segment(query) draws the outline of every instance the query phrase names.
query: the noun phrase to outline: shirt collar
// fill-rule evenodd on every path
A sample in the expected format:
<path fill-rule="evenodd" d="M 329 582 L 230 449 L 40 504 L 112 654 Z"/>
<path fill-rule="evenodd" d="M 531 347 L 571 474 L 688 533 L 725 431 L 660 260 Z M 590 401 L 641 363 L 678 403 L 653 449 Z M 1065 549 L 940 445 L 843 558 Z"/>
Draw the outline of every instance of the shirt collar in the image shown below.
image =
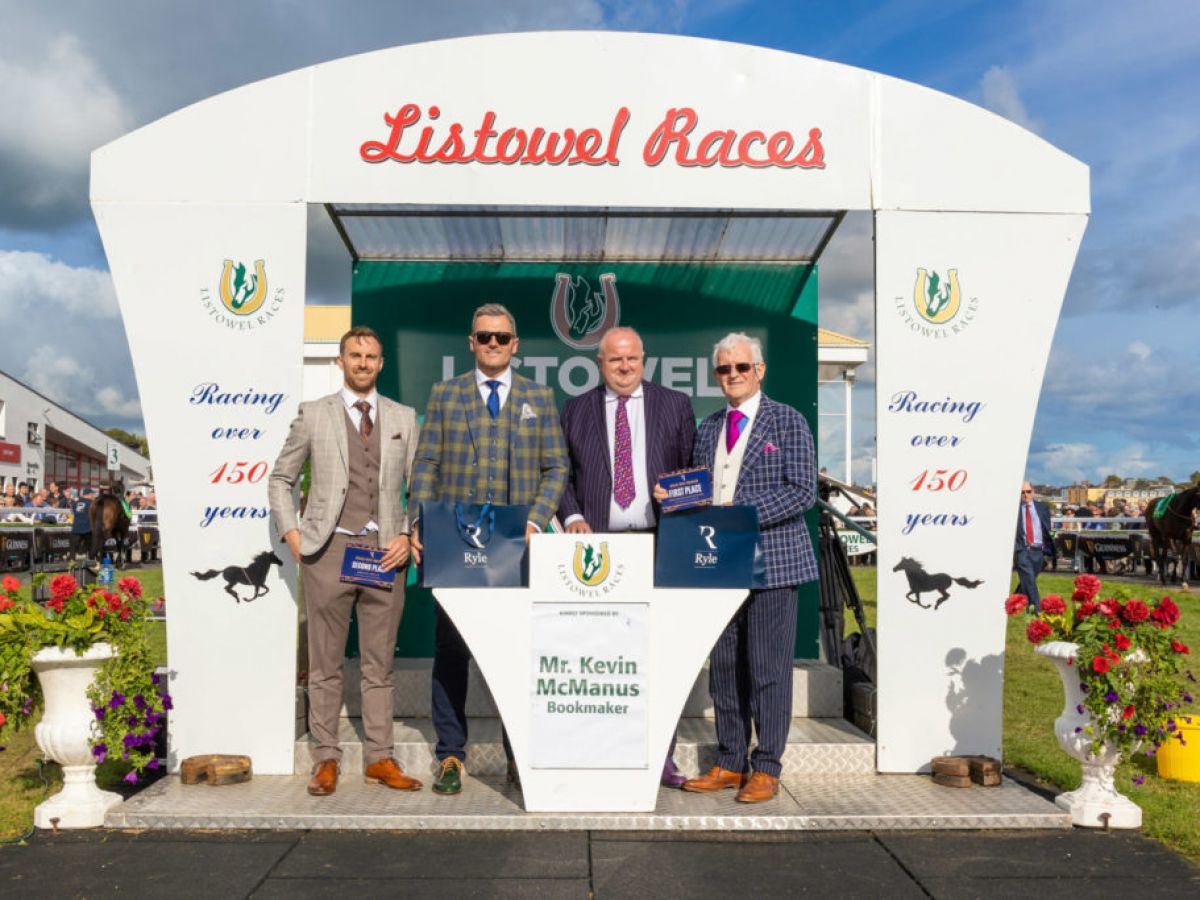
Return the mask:
<path fill-rule="evenodd" d="M 606 385 L 605 388 L 605 396 L 606 402 L 613 402 L 617 400 L 619 396 L 616 392 Z M 629 395 L 630 399 L 641 399 L 643 396 L 643 387 L 640 383 L 633 392 Z"/>
<path fill-rule="evenodd" d="M 374 411 L 377 407 L 378 392 L 374 389 L 365 397 L 361 397 L 343 385 L 340 394 L 343 402 L 347 409 L 353 409 L 355 404 L 361 400 L 365 400 Z"/>
<path fill-rule="evenodd" d="M 484 385 L 487 381 L 492 380 L 498 381 L 506 388 L 511 388 L 512 378 L 512 370 L 510 365 L 501 373 L 493 378 L 487 375 L 477 368 L 474 370 L 476 383 L 478 385 Z"/>
<path fill-rule="evenodd" d="M 760 389 L 754 395 L 743 402 L 737 409 L 746 416 L 747 422 L 752 422 L 756 417 L 760 404 L 763 395 Z M 726 417 L 735 408 L 727 403 L 726 408 Z"/>

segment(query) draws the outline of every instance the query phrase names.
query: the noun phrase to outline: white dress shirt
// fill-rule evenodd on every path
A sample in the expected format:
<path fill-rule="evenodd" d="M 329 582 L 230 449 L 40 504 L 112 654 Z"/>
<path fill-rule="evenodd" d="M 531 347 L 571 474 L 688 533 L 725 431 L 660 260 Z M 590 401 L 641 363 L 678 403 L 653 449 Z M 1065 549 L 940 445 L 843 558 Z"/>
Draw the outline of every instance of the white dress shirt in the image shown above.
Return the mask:
<path fill-rule="evenodd" d="M 614 498 L 610 499 L 609 532 L 618 532 L 653 528 L 655 520 L 647 470 L 646 422 L 644 394 L 643 388 L 640 384 L 629 397 L 626 408 L 631 440 L 631 450 L 635 496 L 628 509 L 622 509 Z M 615 481 L 616 459 L 616 416 L 619 402 L 617 393 L 606 387 L 605 398 L 605 413 L 611 469 Z"/>
<path fill-rule="evenodd" d="M 475 371 L 475 377 L 480 396 L 484 401 L 485 405 L 491 393 L 491 388 L 487 385 L 487 381 L 492 380 L 500 382 L 498 390 L 500 409 L 503 410 L 511 389 L 512 377 L 512 371 L 510 366 L 497 376 L 488 376 L 476 367 Z"/>

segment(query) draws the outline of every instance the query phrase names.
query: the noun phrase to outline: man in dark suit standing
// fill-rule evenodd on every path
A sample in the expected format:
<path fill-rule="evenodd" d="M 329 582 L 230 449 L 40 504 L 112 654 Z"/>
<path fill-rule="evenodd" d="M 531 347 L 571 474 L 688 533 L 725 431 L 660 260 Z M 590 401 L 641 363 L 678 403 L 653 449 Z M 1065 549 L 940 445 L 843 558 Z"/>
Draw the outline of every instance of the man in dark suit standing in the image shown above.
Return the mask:
<path fill-rule="evenodd" d="M 1038 574 L 1042 571 L 1045 555 L 1054 556 L 1053 536 L 1049 509 L 1046 504 L 1035 500 L 1031 482 L 1025 481 L 1022 485 L 1014 552 L 1014 565 L 1018 574 L 1018 593 L 1027 596 L 1030 608 L 1036 612 L 1040 611 L 1040 597 L 1036 580 Z"/>
<path fill-rule="evenodd" d="M 565 402 L 561 417 L 571 465 L 570 476 L 559 507 L 558 516 L 569 533 L 614 532 L 654 532 L 658 519 L 651 488 L 658 476 L 688 466 L 697 429 L 689 398 L 682 393 L 643 380 L 645 352 L 641 337 L 631 328 L 616 327 L 605 333 L 598 347 L 598 361 L 604 384 Z M 672 760 L 674 741 L 660 777 L 664 786 L 680 787 L 685 781 Z"/>
<path fill-rule="evenodd" d="M 685 782 L 684 791 L 707 792 L 741 788 L 735 799 L 746 804 L 765 801 L 777 796 L 792 712 L 792 677 L 797 609 L 796 585 L 817 579 L 817 566 L 803 514 L 816 502 L 815 446 L 806 420 L 797 410 L 767 398 L 760 389 L 766 368 L 759 339 L 733 332 L 714 346 L 713 370 L 728 404 L 700 423 L 691 463 L 712 468 L 714 503 L 752 505 L 757 509 L 766 569 L 765 587 L 753 591 L 719 638 L 710 656 L 710 690 L 714 703 L 719 751 L 716 765 L 707 774 Z M 758 739 L 753 755 L 748 753 L 752 724 Z M 753 775 L 743 784 L 748 761 Z M 656 496 L 666 495 L 658 486 Z"/>
<path fill-rule="evenodd" d="M 567 475 L 567 459 L 552 389 L 513 373 L 510 362 L 519 345 L 514 317 L 500 304 L 486 304 L 475 311 L 468 343 L 477 363 L 472 371 L 434 385 L 428 402 L 413 470 L 412 501 L 416 504 L 431 501 L 530 505 L 526 537 L 545 529 L 560 500 Z M 431 788 L 440 795 L 461 793 L 467 737 L 466 705 L 470 652 L 456 627 L 440 606 L 435 604 L 435 651 L 432 676 L 432 717 L 438 739 L 435 752 L 441 768 Z M 423 549 L 418 524 L 412 534 L 413 557 L 418 563 Z M 516 770 L 509 753 L 509 781 L 516 781 Z"/>

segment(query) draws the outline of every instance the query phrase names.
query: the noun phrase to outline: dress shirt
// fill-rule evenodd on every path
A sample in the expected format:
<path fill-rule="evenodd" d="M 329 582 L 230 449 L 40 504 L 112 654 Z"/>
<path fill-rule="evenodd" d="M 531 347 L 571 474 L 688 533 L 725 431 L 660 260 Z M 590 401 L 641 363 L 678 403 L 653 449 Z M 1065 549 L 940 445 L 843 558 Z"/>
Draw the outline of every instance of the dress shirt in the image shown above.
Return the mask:
<path fill-rule="evenodd" d="M 1044 545 L 1045 543 L 1038 511 L 1032 502 L 1022 504 L 1022 523 L 1026 523 L 1026 508 L 1032 523 L 1033 535 L 1025 535 L 1027 545 Z"/>
<path fill-rule="evenodd" d="M 746 418 L 742 425 L 738 440 L 742 442 L 746 441 L 757 415 L 763 393 L 759 390 L 751 397 L 742 402 L 736 409 L 743 414 Z M 726 408 L 726 427 L 728 422 L 728 414 L 736 408 L 727 403 Z M 726 430 L 722 429 L 720 440 L 724 443 Z"/>
<path fill-rule="evenodd" d="M 648 486 L 645 406 L 643 386 L 639 385 L 625 404 L 631 439 L 631 451 L 635 492 L 634 498 L 628 509 L 622 509 L 614 498 L 610 498 L 609 530 L 613 532 L 648 529 L 654 527 L 654 512 Z M 615 436 L 618 395 L 606 386 L 605 399 L 605 413 L 611 469 L 615 479 Z"/>
<path fill-rule="evenodd" d="M 511 367 L 507 367 L 503 372 L 495 376 L 488 376 L 476 367 L 475 372 L 475 378 L 480 395 L 486 405 L 492 389 L 487 385 L 487 381 L 492 380 L 500 382 L 498 390 L 500 409 L 503 410 L 511 389 L 512 377 Z"/>
<path fill-rule="evenodd" d="M 378 427 L 378 394 L 373 388 L 367 396 L 360 396 L 344 386 L 339 393 L 356 431 L 360 429 L 362 414 L 355 404 L 361 401 L 366 401 L 370 408 L 370 418 L 373 427 Z M 334 529 L 336 533 L 354 536 L 361 536 L 373 532 L 378 532 L 379 526 L 373 519 L 368 521 L 360 532 L 355 533 L 339 526 Z"/>

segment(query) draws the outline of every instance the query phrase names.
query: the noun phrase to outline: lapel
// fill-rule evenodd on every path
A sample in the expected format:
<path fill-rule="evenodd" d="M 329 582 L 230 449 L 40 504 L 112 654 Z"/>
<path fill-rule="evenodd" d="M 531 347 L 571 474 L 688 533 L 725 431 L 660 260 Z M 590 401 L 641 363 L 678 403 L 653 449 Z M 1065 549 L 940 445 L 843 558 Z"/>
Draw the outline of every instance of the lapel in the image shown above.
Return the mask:
<path fill-rule="evenodd" d="M 387 456 L 391 443 L 391 439 L 398 429 L 399 422 L 392 419 L 390 405 L 386 403 L 382 395 L 377 395 L 375 428 L 379 431 L 381 460 Z"/>
<path fill-rule="evenodd" d="M 509 490 L 514 488 L 512 480 L 518 470 L 517 459 L 517 439 L 519 432 L 521 407 L 526 401 L 526 392 L 522 382 L 513 372 L 508 399 L 500 414 L 507 416 L 508 423 Z"/>
<path fill-rule="evenodd" d="M 329 421 L 340 456 L 341 462 L 344 470 L 349 471 L 348 454 L 348 443 L 346 422 L 347 414 L 340 392 L 329 397 L 326 404 Z"/>
<path fill-rule="evenodd" d="M 594 390 L 589 401 L 591 412 L 589 418 L 594 440 L 596 446 L 605 448 L 604 456 L 604 465 L 611 485 L 612 473 L 612 448 L 607 430 L 606 411 L 606 387 L 602 384 Z"/>
<path fill-rule="evenodd" d="M 663 447 L 663 442 L 658 432 L 661 426 L 661 419 L 659 412 L 657 392 L 651 391 L 649 383 L 643 382 L 642 386 L 643 394 L 643 400 L 644 424 L 646 437 L 647 477 L 653 480 L 653 470 L 659 467 L 650 465 L 656 449 Z"/>
<path fill-rule="evenodd" d="M 720 412 L 712 414 L 701 423 L 695 446 L 700 449 L 702 456 L 696 459 L 698 463 L 711 469 L 715 462 L 717 442 L 721 438 L 724 413 L 723 408 Z"/>
<path fill-rule="evenodd" d="M 772 426 L 773 420 L 773 414 L 770 401 L 764 394 L 760 401 L 758 413 L 748 436 L 748 442 L 745 449 L 739 479 L 739 485 L 743 483 L 742 475 L 753 470 L 758 465 L 762 458 L 765 446 L 768 441 L 768 432 Z"/>
<path fill-rule="evenodd" d="M 478 389 L 475 380 L 475 373 L 473 369 L 460 378 L 459 389 L 459 402 L 466 427 L 466 433 L 472 449 L 478 459 L 478 449 L 473 428 L 473 422 L 476 408 L 479 397 Z"/>

